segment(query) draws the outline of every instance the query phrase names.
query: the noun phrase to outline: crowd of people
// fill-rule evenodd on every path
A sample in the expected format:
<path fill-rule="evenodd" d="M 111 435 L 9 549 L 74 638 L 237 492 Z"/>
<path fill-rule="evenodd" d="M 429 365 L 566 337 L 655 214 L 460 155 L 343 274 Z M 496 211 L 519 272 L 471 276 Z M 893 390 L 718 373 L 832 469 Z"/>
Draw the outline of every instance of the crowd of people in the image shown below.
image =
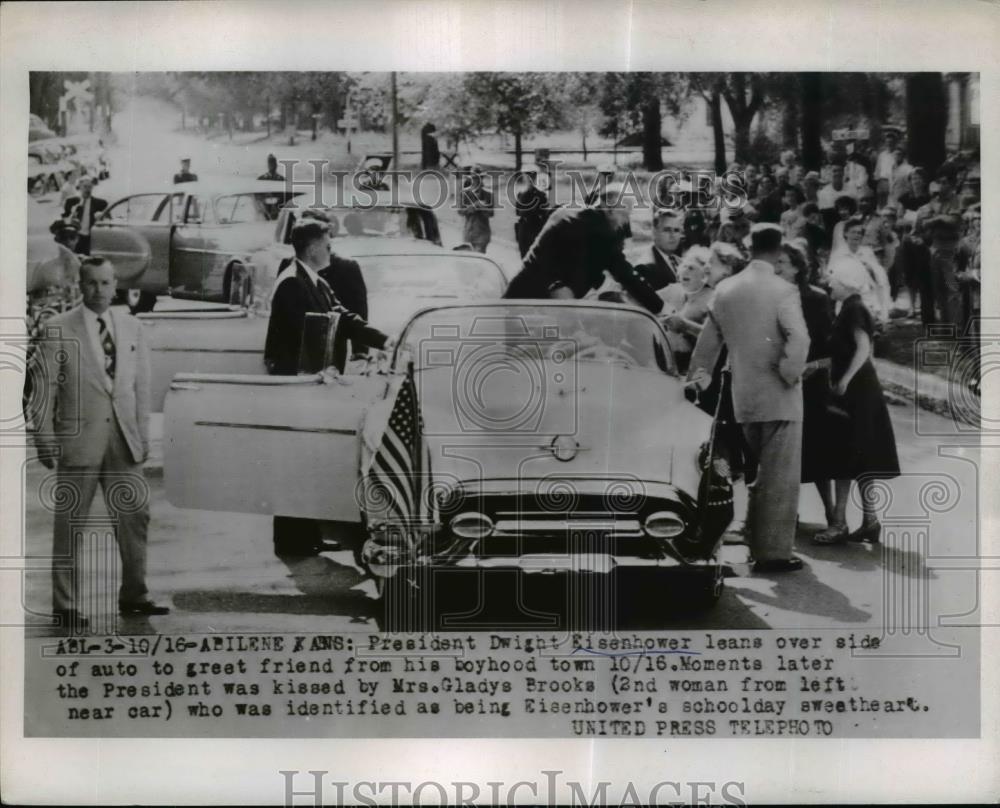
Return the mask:
<path fill-rule="evenodd" d="M 730 165 L 747 194 L 738 203 L 709 208 L 683 205 L 684 181 L 673 186 L 673 205 L 653 204 L 649 261 L 635 264 L 625 260 L 624 241 L 630 235 L 629 214 L 620 204 L 621 184 L 600 186 L 584 209 L 560 208 L 538 217 L 543 190 L 529 171 L 520 194 L 516 232 L 524 263 L 505 294 L 509 298 L 592 298 L 637 304 L 656 314 L 664 326 L 677 368 L 686 375 L 692 399 L 717 418 L 717 450 L 734 474 L 745 476 L 751 494 L 745 530 L 759 571 L 789 571 L 802 568 L 793 551 L 801 482 L 816 485 L 828 524 L 812 537 L 820 545 L 879 541 L 881 529 L 874 507 L 873 484 L 901 473 L 891 421 L 872 357 L 876 341 L 885 338 L 891 319 L 904 318 L 954 326 L 954 336 L 977 335 L 981 257 L 977 163 L 954 156 L 938 169 L 930 183 L 925 169 L 908 164 L 897 133 L 888 129 L 885 148 L 870 162 L 860 148 L 846 158 L 834 154 L 822 171 L 805 171 L 790 153 L 774 166 Z M 847 526 L 847 501 L 854 484 L 859 487 L 864 519 L 853 532 Z"/>

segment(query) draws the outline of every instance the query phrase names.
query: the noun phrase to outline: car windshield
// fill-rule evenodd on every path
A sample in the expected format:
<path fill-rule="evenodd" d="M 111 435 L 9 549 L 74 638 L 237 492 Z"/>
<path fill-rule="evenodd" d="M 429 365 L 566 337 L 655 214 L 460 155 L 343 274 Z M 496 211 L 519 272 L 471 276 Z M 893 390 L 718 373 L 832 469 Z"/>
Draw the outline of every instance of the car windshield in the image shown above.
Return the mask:
<path fill-rule="evenodd" d="M 401 206 L 379 206 L 368 208 L 334 207 L 322 208 L 322 213 L 330 221 L 330 233 L 332 238 L 351 237 L 406 237 L 440 243 L 440 236 L 435 216 L 431 211 L 405 205 Z M 285 242 L 289 239 L 292 225 L 301 212 L 291 212 L 285 231 Z"/>
<path fill-rule="evenodd" d="M 396 296 L 409 298 L 438 299 L 483 299 L 500 298 L 504 288 L 504 279 L 498 267 L 490 261 L 479 258 L 456 255 L 380 255 L 355 257 L 361 268 L 369 296 Z"/>
<path fill-rule="evenodd" d="M 422 313 L 411 321 L 401 338 L 412 351 L 416 370 L 423 370 L 447 364 L 447 357 L 470 349 L 492 351 L 498 348 L 516 353 L 520 358 L 564 360 L 571 356 L 578 362 L 611 363 L 626 367 L 674 372 L 662 332 L 653 319 L 641 312 L 623 307 L 583 305 L 508 304 L 495 306 L 447 307 Z"/>
<path fill-rule="evenodd" d="M 264 191 L 260 192 L 217 196 L 214 203 L 215 219 L 218 224 L 229 224 L 272 221 L 277 218 L 280 208 L 295 195 L 284 191 Z"/>

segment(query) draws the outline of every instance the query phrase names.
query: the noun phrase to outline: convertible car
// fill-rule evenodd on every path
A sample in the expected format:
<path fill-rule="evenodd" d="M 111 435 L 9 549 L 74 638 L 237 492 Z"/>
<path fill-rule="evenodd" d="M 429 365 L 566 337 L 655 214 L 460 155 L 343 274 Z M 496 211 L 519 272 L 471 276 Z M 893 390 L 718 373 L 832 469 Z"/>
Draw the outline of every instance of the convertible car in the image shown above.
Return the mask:
<path fill-rule="evenodd" d="M 476 253 L 448 251 L 432 244 L 408 239 L 361 238 L 335 241 L 338 254 L 358 261 L 368 292 L 369 322 L 387 333 L 397 334 L 417 309 L 447 301 L 468 302 L 499 299 L 506 287 L 506 278 L 500 266 L 490 258 Z M 268 263 L 266 281 L 254 289 L 252 305 L 228 309 L 160 311 L 140 314 L 151 354 L 153 412 L 160 412 L 172 377 L 181 372 L 265 374 L 263 351 L 269 315 L 268 299 L 277 265 Z"/>
<path fill-rule="evenodd" d="M 732 506 L 711 492 L 725 488 L 705 447 L 711 436 L 711 418 L 686 402 L 662 329 L 653 316 L 634 308 L 606 303 L 519 301 L 470 305 L 442 305 L 420 311 L 409 320 L 385 369 L 373 362 L 340 375 L 260 376 L 185 374 L 174 378 L 165 408 L 165 474 L 168 499 L 178 507 L 294 516 L 334 522 L 342 535 L 356 542 L 356 552 L 379 587 L 388 629 L 419 630 L 434 618 L 434 593 L 454 573 L 499 569 L 517 573 L 603 574 L 639 568 L 683 581 L 689 604 L 705 607 L 719 599 L 723 581 L 718 551 Z"/>

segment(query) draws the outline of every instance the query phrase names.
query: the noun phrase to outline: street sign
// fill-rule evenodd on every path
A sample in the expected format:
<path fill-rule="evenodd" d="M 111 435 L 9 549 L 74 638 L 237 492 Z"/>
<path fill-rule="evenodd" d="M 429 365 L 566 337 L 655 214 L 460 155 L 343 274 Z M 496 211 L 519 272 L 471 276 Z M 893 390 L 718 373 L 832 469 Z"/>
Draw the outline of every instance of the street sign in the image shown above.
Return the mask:
<path fill-rule="evenodd" d="M 833 130 L 832 137 L 833 141 L 856 140 L 867 140 L 870 136 L 870 130 L 863 128 L 855 129 L 841 128 Z"/>
<path fill-rule="evenodd" d="M 59 112 L 67 112 L 69 102 L 73 102 L 76 109 L 81 110 L 84 105 L 93 103 L 94 95 L 90 88 L 90 80 L 86 79 L 78 82 L 67 80 L 64 81 L 65 94 L 59 98 Z"/>
<path fill-rule="evenodd" d="M 337 121 L 337 127 L 341 129 L 356 129 L 359 125 L 359 119 L 356 117 L 350 116 L 346 116 Z"/>

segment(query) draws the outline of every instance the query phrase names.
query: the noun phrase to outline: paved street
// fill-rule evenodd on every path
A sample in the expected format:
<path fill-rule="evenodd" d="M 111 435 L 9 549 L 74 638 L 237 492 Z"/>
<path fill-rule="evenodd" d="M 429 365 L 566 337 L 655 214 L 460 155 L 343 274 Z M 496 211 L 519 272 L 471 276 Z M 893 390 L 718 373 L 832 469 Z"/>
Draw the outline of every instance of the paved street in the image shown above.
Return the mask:
<path fill-rule="evenodd" d="M 820 526 L 822 510 L 814 490 L 803 487 L 798 551 L 807 563 L 803 572 L 781 576 L 749 575 L 743 546 L 726 546 L 724 555 L 738 575 L 728 578 L 723 598 L 714 610 L 703 614 L 683 614 L 663 598 L 663 583 L 650 583 L 642 589 L 619 588 L 629 591 L 623 625 L 635 628 L 825 628 L 882 624 L 884 611 L 901 597 L 912 609 L 922 605 L 934 614 L 962 614 L 975 608 L 975 577 L 968 569 L 934 569 L 939 560 L 972 556 L 976 551 L 976 465 L 980 450 L 972 443 L 939 453 L 940 438 L 914 436 L 912 411 L 904 407 L 892 408 L 904 477 L 891 484 L 892 502 L 883 521 L 897 533 L 908 532 L 908 538 L 889 536 L 882 547 L 861 545 L 826 548 L 813 546 L 808 538 Z M 168 617 L 123 621 L 119 630 L 133 632 L 199 633 L 225 631 L 368 631 L 378 627 L 378 612 L 373 585 L 354 564 L 349 552 L 328 552 L 314 558 L 281 561 L 272 554 L 270 520 L 266 517 L 181 510 L 166 502 L 162 477 L 155 473 L 149 477 L 152 517 L 149 539 L 149 584 L 153 595 L 173 608 Z M 45 556 L 49 551 L 52 518 L 40 505 L 38 491 L 48 474 L 34 459 L 27 464 L 25 533 L 29 556 Z M 49 601 L 48 574 L 40 572 L 27 574 L 25 600 L 30 612 L 44 615 Z M 507 621 L 514 602 L 512 587 L 502 583 L 490 595 L 491 606 L 479 619 Z M 563 612 L 562 598 L 545 582 L 538 600 L 525 599 L 526 610 Z M 114 606 L 114 592 L 92 606 L 109 619 Z M 923 413 L 921 425 L 945 430 L 944 419 Z M 738 486 L 737 514 L 741 514 L 746 499 L 742 486 Z M 929 532 L 929 544 L 915 539 L 920 525 Z M 861 518 L 854 507 L 848 517 L 853 525 Z M 495 605 L 505 591 L 509 600 L 503 607 Z M 100 518 L 104 507 L 96 505 L 93 516 Z M 733 532 L 726 541 L 740 541 Z"/>

